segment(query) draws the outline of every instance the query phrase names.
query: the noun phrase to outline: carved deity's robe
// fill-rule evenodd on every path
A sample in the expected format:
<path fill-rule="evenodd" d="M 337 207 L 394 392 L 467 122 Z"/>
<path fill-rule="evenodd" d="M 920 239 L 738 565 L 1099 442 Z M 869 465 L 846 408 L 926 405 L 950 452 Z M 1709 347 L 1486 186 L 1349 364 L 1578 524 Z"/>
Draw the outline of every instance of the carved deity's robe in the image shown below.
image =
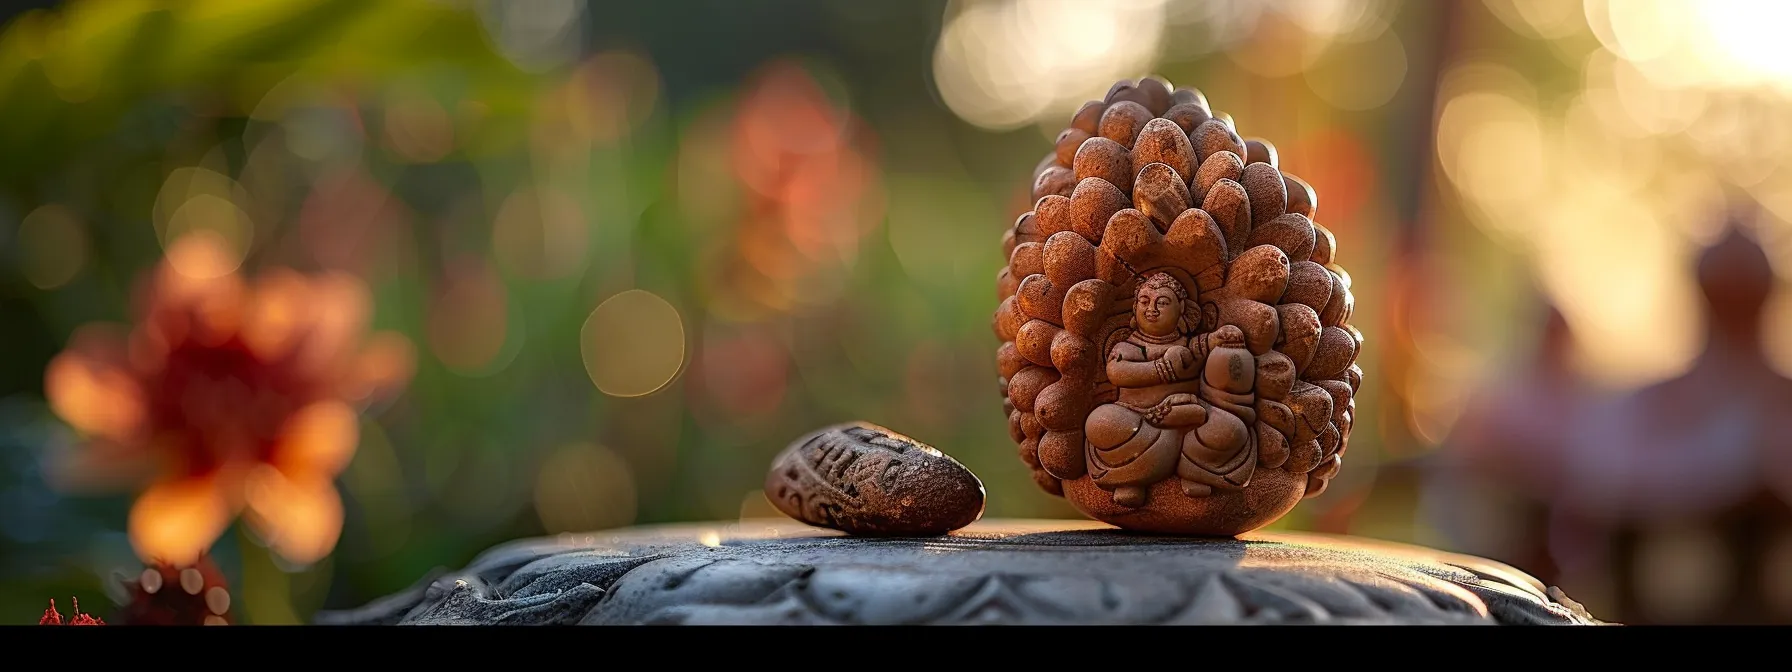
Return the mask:
<path fill-rule="evenodd" d="M 1108 361 L 1159 362 L 1174 345 L 1186 346 L 1196 355 L 1194 373 L 1174 382 L 1132 386 L 1116 383 L 1118 399 L 1094 408 L 1084 426 L 1089 445 L 1087 460 L 1092 481 L 1107 491 L 1131 487 L 1147 488 L 1173 475 L 1197 487 L 1187 488 L 1191 493 L 1206 489 L 1237 489 L 1247 485 L 1255 467 L 1254 437 L 1249 429 L 1255 422 L 1254 395 L 1230 392 L 1202 373 L 1213 366 L 1254 368 L 1254 362 L 1210 361 L 1209 335 L 1158 342 L 1135 333 L 1115 345 Z M 1167 417 L 1155 424 L 1146 416 L 1172 394 L 1185 401 L 1173 403 Z M 1235 358 L 1246 351 L 1224 348 L 1225 356 Z"/>

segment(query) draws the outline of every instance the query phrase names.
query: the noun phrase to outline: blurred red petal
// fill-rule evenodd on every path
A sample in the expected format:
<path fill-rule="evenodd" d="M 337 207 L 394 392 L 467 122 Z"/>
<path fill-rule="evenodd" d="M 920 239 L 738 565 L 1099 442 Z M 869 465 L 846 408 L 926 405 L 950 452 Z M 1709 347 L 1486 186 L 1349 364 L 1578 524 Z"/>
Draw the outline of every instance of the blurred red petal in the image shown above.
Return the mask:
<path fill-rule="evenodd" d="M 194 563 L 226 528 L 234 511 L 222 488 L 224 479 L 218 476 L 166 481 L 153 485 L 138 497 L 131 510 L 128 523 L 129 537 L 134 548 L 144 561 L 184 565 Z"/>
<path fill-rule="evenodd" d="M 93 325 L 77 331 L 64 351 L 52 359 L 45 372 L 45 392 L 53 411 L 83 435 L 120 440 L 127 440 L 137 435 L 144 425 L 147 411 L 143 391 L 131 371 L 124 338 L 116 327 L 109 325 Z"/>
<path fill-rule="evenodd" d="M 283 425 L 278 442 L 268 461 L 292 478 L 318 477 L 327 479 L 341 472 L 352 458 L 358 442 L 359 422 L 355 410 L 340 401 L 327 401 L 312 404 L 298 411 Z"/>
<path fill-rule="evenodd" d="M 395 332 L 379 332 L 372 335 L 349 371 L 340 393 L 344 399 L 359 402 L 373 402 L 392 396 L 408 384 L 415 371 L 416 349 L 409 339 Z"/>
<path fill-rule="evenodd" d="M 291 562 L 303 565 L 313 563 L 329 554 L 339 539 L 343 518 L 342 502 L 332 483 L 327 478 L 315 477 L 292 478 L 273 468 L 261 468 L 252 473 L 248 482 L 248 521 L 276 553 Z"/>

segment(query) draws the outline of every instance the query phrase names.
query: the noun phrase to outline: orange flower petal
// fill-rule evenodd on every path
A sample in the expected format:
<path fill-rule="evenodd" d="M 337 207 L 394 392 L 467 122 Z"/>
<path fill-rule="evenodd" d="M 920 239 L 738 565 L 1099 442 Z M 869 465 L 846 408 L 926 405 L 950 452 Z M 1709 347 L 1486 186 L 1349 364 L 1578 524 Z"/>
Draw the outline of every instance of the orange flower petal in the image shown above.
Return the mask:
<path fill-rule="evenodd" d="M 77 331 L 67 349 L 52 359 L 45 371 L 45 393 L 54 412 L 82 434 L 127 441 L 140 430 L 145 420 L 146 408 L 141 388 L 130 371 L 123 338 L 112 327 L 95 325 Z"/>
<path fill-rule="evenodd" d="M 220 478 L 202 477 L 163 482 L 153 485 L 138 497 L 129 515 L 128 527 L 131 543 L 140 557 L 147 562 L 163 562 L 181 566 L 193 563 L 225 531 L 233 512 L 221 490 Z"/>
<path fill-rule="evenodd" d="M 358 443 L 359 420 L 354 410 L 345 403 L 337 401 L 316 402 L 299 410 L 283 425 L 280 438 L 270 460 L 274 466 L 294 478 L 314 476 L 324 478 L 332 477 L 346 467 L 353 455 Z"/>
<path fill-rule="evenodd" d="M 330 480 L 314 477 L 292 478 L 269 466 L 250 473 L 247 493 L 248 521 L 275 552 L 290 562 L 305 565 L 321 559 L 331 552 L 339 539 L 343 518 L 343 507 L 340 497 Z"/>
<path fill-rule="evenodd" d="M 416 354 L 415 346 L 405 337 L 394 332 L 379 332 L 370 337 L 347 376 L 340 393 L 346 399 L 359 402 L 380 400 L 395 394 L 406 385 L 414 374 Z"/>

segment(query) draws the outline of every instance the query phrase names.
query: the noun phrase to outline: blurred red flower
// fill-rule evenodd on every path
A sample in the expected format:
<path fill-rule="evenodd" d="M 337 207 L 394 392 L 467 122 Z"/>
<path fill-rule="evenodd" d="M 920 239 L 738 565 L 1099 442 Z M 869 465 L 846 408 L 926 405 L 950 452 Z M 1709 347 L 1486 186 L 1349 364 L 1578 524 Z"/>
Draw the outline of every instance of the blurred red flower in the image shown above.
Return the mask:
<path fill-rule="evenodd" d="M 270 271 L 251 283 L 236 272 L 236 261 L 214 236 L 186 235 L 171 243 L 164 261 L 139 288 L 138 320 L 128 331 L 108 325 L 85 325 L 47 366 L 44 390 L 52 409 L 86 439 L 58 465 L 57 475 L 64 487 L 143 487 L 129 515 L 129 537 L 138 554 L 150 564 L 193 565 L 239 512 L 276 553 L 295 563 L 313 563 L 333 550 L 341 530 L 342 504 L 332 480 L 349 463 L 358 442 L 358 407 L 402 388 L 412 373 L 414 349 L 406 338 L 391 333 L 368 334 L 372 298 L 358 279 L 344 274 L 308 276 L 284 269 Z"/>
<path fill-rule="evenodd" d="M 121 625 L 229 625 L 233 620 L 230 610 L 232 598 L 223 574 L 209 557 L 201 557 L 195 564 L 183 568 L 161 563 L 147 567 L 138 575 L 118 577 L 129 599 L 115 615 L 115 623 Z"/>
<path fill-rule="evenodd" d="M 73 605 L 73 615 L 65 622 L 61 615 L 56 609 L 54 599 L 49 600 L 49 607 L 40 619 L 39 625 L 59 625 L 90 626 L 105 625 L 104 621 L 85 614 L 80 614 L 78 598 L 71 598 Z"/>

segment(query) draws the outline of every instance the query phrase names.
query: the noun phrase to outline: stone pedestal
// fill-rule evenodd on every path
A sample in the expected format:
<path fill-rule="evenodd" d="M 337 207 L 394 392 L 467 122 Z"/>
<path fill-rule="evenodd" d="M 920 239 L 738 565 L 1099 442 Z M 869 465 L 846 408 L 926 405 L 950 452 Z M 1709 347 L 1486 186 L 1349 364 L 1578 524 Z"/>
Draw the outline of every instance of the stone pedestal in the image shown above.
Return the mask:
<path fill-rule="evenodd" d="M 319 624 L 1262 624 L 1305 623 L 1440 624 L 1598 624 L 1577 603 L 1512 567 L 1483 559 L 1360 538 L 1294 533 L 1253 533 L 1236 540 L 1153 537 L 1128 533 L 1098 523 L 1055 520 L 988 520 L 943 537 L 904 539 L 854 538 L 784 520 L 636 528 L 516 541 L 488 550 L 464 569 L 427 576 L 412 588 L 357 609 L 319 614 Z"/>

